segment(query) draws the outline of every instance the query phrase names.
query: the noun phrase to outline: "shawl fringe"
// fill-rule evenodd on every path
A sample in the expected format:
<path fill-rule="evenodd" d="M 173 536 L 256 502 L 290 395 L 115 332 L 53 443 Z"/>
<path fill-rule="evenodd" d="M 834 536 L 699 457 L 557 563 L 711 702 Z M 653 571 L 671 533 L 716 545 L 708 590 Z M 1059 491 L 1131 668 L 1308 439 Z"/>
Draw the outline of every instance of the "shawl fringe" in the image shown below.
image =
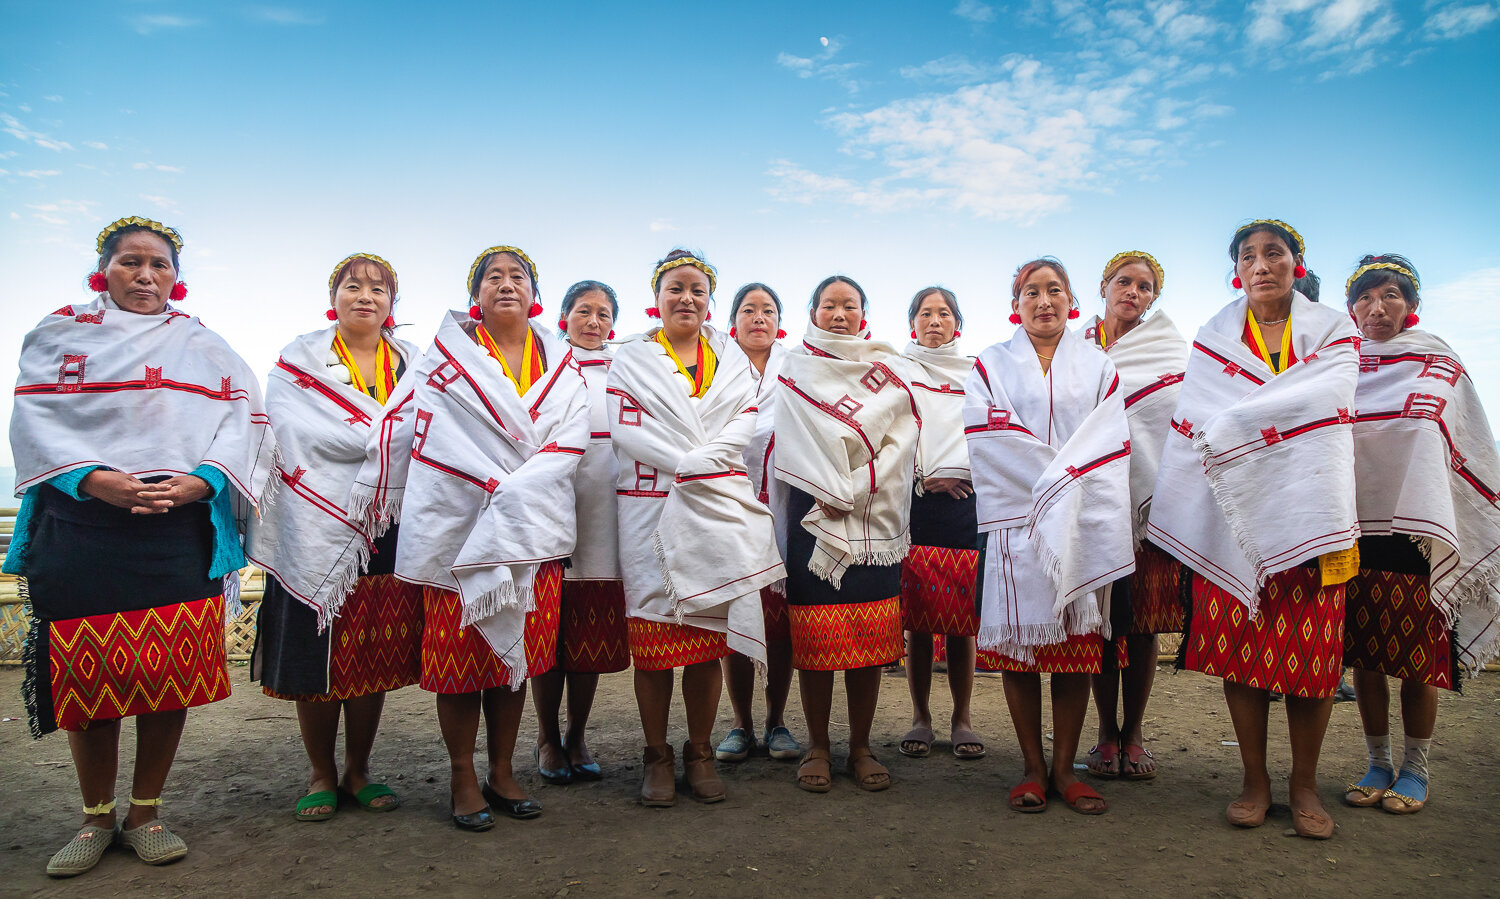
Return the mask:
<path fill-rule="evenodd" d="M 460 621 L 461 626 L 470 626 L 475 625 L 505 609 L 518 608 L 523 612 L 528 614 L 537 610 L 533 586 L 519 586 L 513 581 L 504 581 L 497 587 L 477 597 L 463 605 Z"/>
<path fill-rule="evenodd" d="M 38 697 L 39 684 L 38 657 L 38 644 L 40 640 L 40 630 L 43 624 L 34 614 L 30 601 L 26 582 L 23 578 L 19 583 L 20 593 L 24 609 L 30 622 L 23 644 L 22 662 L 24 673 L 21 693 L 28 717 L 28 728 L 33 739 L 40 739 L 45 734 L 39 717 L 40 711 Z"/>
<path fill-rule="evenodd" d="M 1239 507 L 1231 486 L 1224 479 L 1220 471 L 1211 466 L 1205 466 L 1205 475 L 1215 500 L 1223 511 L 1229 527 L 1247 562 L 1254 571 L 1256 580 L 1254 595 L 1247 604 L 1251 620 L 1256 618 L 1261 597 L 1260 592 L 1266 581 L 1265 562 L 1256 545 L 1253 534 L 1248 531 L 1249 519 Z M 1212 458 L 1216 452 L 1202 432 L 1192 438 L 1192 443 L 1200 458 L 1205 459 Z"/>

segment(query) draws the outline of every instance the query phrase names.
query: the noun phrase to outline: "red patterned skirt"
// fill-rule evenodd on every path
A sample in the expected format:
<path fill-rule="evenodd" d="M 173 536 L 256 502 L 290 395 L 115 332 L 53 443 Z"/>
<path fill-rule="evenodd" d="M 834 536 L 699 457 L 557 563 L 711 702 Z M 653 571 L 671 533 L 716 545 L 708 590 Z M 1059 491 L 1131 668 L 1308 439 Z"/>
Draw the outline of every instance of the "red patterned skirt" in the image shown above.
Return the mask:
<path fill-rule="evenodd" d="M 975 596 L 979 551 L 972 549 L 956 549 L 913 545 L 903 565 L 901 582 L 902 624 L 905 630 L 915 633 L 963 636 L 977 636 L 979 625 Z"/>
<path fill-rule="evenodd" d="M 1151 544 L 1143 544 L 1136 554 L 1136 570 L 1132 577 L 1130 595 L 1132 619 L 1131 634 L 1180 633 L 1183 629 L 1183 612 L 1180 600 L 1180 575 L 1182 567 L 1178 560 Z"/>
<path fill-rule="evenodd" d="M 778 641 L 791 641 L 791 629 L 787 598 L 784 592 L 779 593 L 768 587 L 763 587 L 760 592 L 760 597 L 764 615 L 766 643 Z"/>
<path fill-rule="evenodd" d="M 878 601 L 836 604 L 789 605 L 788 610 L 790 620 L 794 667 L 803 670 L 837 671 L 890 664 L 904 655 L 899 595 Z"/>
<path fill-rule="evenodd" d="M 1450 633 L 1443 614 L 1429 599 L 1429 576 L 1424 574 L 1406 574 L 1377 570 L 1364 569 L 1345 585 L 1345 607 L 1343 663 L 1348 666 L 1450 690 L 1456 689 L 1455 666 Z"/>
<path fill-rule="evenodd" d="M 222 595 L 135 611 L 100 614 L 37 624 L 38 653 L 45 650 L 53 716 L 57 729 L 85 731 L 92 722 L 193 707 L 225 699 L 230 695 L 225 646 L 225 605 Z"/>
<path fill-rule="evenodd" d="M 984 672 L 995 672 L 1005 670 L 1005 657 L 999 653 L 992 650 L 982 650 L 976 649 L 976 670 Z M 933 639 L 933 662 L 947 661 L 946 640 L 943 634 L 934 634 Z"/>
<path fill-rule="evenodd" d="M 1185 667 L 1236 683 L 1302 698 L 1326 698 L 1333 695 L 1340 680 L 1344 633 L 1345 585 L 1322 587 L 1319 568 L 1301 566 L 1273 575 L 1261 590 L 1259 615 L 1252 621 L 1245 605 L 1196 573 L 1192 575 L 1193 610 L 1187 638 Z"/>
<path fill-rule="evenodd" d="M 1000 670 L 1021 673 L 1074 674 L 1101 674 L 1104 640 L 1099 634 L 1070 635 L 1064 642 L 1033 647 L 1034 662 L 1028 663 L 997 653 L 1000 663 Z"/>
<path fill-rule="evenodd" d="M 263 686 L 264 694 L 278 699 L 302 701 L 341 701 L 401 688 L 418 682 L 421 675 L 421 648 L 424 612 L 423 587 L 398 580 L 394 575 L 367 575 L 361 577 L 330 626 L 329 689 L 327 693 L 285 694 Z"/>
<path fill-rule="evenodd" d="M 510 685 L 511 673 L 477 629 L 460 627 L 462 608 L 458 593 L 428 586 L 423 588 L 425 619 L 421 644 L 421 688 L 434 693 L 459 694 Z M 562 568 L 561 563 L 549 562 L 541 566 L 534 581 L 535 611 L 527 613 L 524 627 L 525 657 L 529 674 L 536 675 L 550 670 L 556 662 L 559 629 Z"/>
<path fill-rule="evenodd" d="M 717 660 L 730 654 L 726 634 L 683 624 L 669 623 L 634 617 L 627 619 L 630 654 L 636 668 L 650 671 L 667 670 Z"/>
<path fill-rule="evenodd" d="M 566 580 L 562 581 L 561 612 L 561 664 L 564 671 L 570 673 L 611 673 L 626 669 L 631 664 L 623 584 L 618 580 Z"/>

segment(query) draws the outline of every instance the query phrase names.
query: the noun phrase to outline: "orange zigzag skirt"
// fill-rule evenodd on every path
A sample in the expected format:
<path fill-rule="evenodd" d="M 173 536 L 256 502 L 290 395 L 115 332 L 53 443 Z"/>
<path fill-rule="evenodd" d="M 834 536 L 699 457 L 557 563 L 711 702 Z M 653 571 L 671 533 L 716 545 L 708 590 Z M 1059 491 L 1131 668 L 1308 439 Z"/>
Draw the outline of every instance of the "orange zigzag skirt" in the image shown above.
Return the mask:
<path fill-rule="evenodd" d="M 423 588 L 425 618 L 421 649 L 421 688 L 434 693 L 459 694 L 511 685 L 511 672 L 476 629 L 461 627 L 461 604 L 458 593 L 428 586 Z M 556 561 L 541 565 L 534 582 L 535 610 L 527 614 L 524 627 L 525 655 L 528 672 L 532 676 L 550 670 L 556 662 L 559 630 L 562 565 Z"/>

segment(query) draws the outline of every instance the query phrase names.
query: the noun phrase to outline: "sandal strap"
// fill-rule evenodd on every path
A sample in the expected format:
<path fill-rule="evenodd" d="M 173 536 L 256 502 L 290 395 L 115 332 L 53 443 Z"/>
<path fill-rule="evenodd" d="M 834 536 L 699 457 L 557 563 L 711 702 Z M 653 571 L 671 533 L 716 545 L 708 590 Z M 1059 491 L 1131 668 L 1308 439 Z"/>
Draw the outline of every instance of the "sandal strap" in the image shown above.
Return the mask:
<path fill-rule="evenodd" d="M 112 797 L 107 801 L 94 806 L 84 806 L 83 811 L 86 815 L 95 816 L 107 814 L 115 809 L 116 805 L 116 799 Z"/>
<path fill-rule="evenodd" d="M 1373 797 L 1379 794 L 1388 794 L 1388 788 L 1380 788 L 1352 783 L 1346 784 L 1346 793 L 1351 792 L 1356 792 L 1360 793 L 1366 797 Z"/>
<path fill-rule="evenodd" d="M 1385 798 L 1394 798 L 1408 805 L 1414 805 L 1419 806 L 1423 804 L 1426 800 L 1420 800 L 1404 794 L 1398 793 L 1393 790 L 1386 790 L 1384 794 Z"/>
<path fill-rule="evenodd" d="M 159 797 L 148 799 L 140 799 L 132 795 L 128 802 L 133 806 L 145 806 L 158 807 L 162 805 L 162 799 Z"/>

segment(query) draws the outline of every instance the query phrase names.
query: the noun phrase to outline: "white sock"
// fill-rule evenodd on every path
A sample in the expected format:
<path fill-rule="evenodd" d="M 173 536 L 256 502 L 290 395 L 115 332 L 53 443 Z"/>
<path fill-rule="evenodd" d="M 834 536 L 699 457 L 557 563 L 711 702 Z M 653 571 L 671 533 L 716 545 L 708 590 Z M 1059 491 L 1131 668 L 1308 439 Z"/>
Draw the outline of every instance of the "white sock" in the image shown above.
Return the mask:
<path fill-rule="evenodd" d="M 1431 739 L 1419 739 L 1409 736 L 1405 737 L 1402 773 L 1412 773 L 1419 777 L 1423 785 L 1427 784 L 1429 779 L 1428 764 L 1428 756 L 1431 744 Z"/>
<path fill-rule="evenodd" d="M 1382 769 L 1387 772 L 1394 774 L 1390 738 L 1389 734 L 1377 736 L 1366 734 L 1365 738 L 1367 743 L 1370 764 L 1372 768 Z"/>

